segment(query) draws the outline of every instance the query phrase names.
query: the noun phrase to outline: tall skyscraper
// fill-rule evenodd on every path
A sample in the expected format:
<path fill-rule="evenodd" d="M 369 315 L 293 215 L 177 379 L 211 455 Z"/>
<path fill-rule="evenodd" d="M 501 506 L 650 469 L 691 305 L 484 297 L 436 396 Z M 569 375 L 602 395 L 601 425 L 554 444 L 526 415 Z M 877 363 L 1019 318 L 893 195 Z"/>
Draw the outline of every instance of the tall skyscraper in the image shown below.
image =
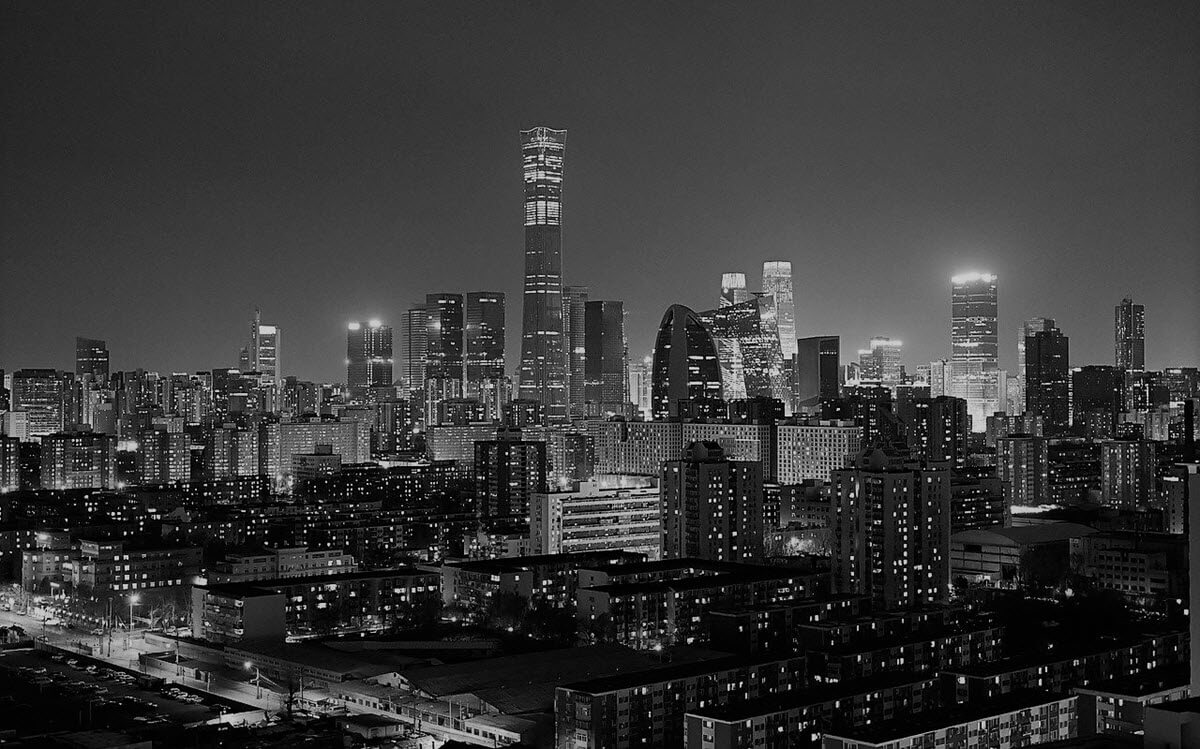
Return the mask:
<path fill-rule="evenodd" d="M 721 371 L 716 346 L 709 332 L 695 312 L 683 305 L 672 305 L 664 314 L 658 330 L 653 356 L 651 376 L 651 407 L 653 418 L 657 420 L 693 415 L 720 416 L 724 411 Z"/>
<path fill-rule="evenodd" d="M 718 307 L 724 307 L 742 303 L 753 298 L 748 290 L 745 274 L 738 272 L 722 273 L 721 290 Z"/>
<path fill-rule="evenodd" d="M 952 277 L 952 361 L 973 361 L 994 363 L 998 361 L 998 323 L 997 276 L 989 273 L 972 272 Z"/>
<path fill-rule="evenodd" d="M 1018 333 L 1017 352 L 1017 365 L 1016 376 L 1011 380 L 1017 384 L 1013 391 L 1014 399 L 1010 398 L 1009 411 L 1014 414 L 1021 414 L 1027 410 L 1025 373 L 1026 361 L 1026 339 L 1040 331 L 1055 329 L 1055 320 L 1047 318 L 1031 318 L 1022 323 Z"/>
<path fill-rule="evenodd" d="M 796 356 L 793 361 L 794 379 L 796 384 L 795 407 L 799 409 L 815 408 L 824 400 L 831 400 L 838 397 L 840 357 L 840 340 L 838 336 L 818 336 L 798 339 Z"/>
<path fill-rule="evenodd" d="M 585 400 L 589 413 L 598 409 L 598 415 L 615 414 L 627 414 L 629 401 L 627 351 L 625 335 L 623 302 L 619 301 L 590 301 L 586 303 L 584 324 L 585 362 Z"/>
<path fill-rule="evenodd" d="M 247 350 L 249 357 L 249 370 L 267 374 L 276 387 L 282 387 L 283 383 L 280 355 L 280 345 L 281 331 L 278 325 L 262 324 L 260 311 L 256 308 L 254 317 L 251 323 L 251 334 L 249 346 Z"/>
<path fill-rule="evenodd" d="M 498 419 L 502 414 L 506 399 L 505 374 L 505 296 L 503 292 L 487 291 L 466 293 L 465 324 L 465 369 L 467 397 L 477 399 L 484 406 L 487 419 Z"/>
<path fill-rule="evenodd" d="M 721 371 L 723 393 L 726 400 L 760 397 L 773 398 L 782 401 L 790 410 L 791 398 L 787 374 L 784 370 L 775 319 L 774 300 L 761 294 L 749 300 L 705 312 L 698 315 L 715 342 Z"/>
<path fill-rule="evenodd" d="M 870 340 L 869 349 L 859 349 L 859 376 L 861 380 L 877 381 L 886 384 L 899 384 L 901 380 L 902 358 L 902 341 L 891 339 L 887 337 L 875 337 Z"/>
<path fill-rule="evenodd" d="M 1078 433 L 1093 439 L 1111 439 L 1116 436 L 1118 416 L 1122 409 L 1124 389 L 1124 373 L 1119 368 L 1109 365 L 1090 365 L 1072 370 L 1071 396 L 1072 400 L 1072 423 Z"/>
<path fill-rule="evenodd" d="M 464 302 L 462 294 L 440 293 L 426 295 L 426 306 L 428 313 L 426 332 L 427 345 L 425 367 L 426 424 L 436 423 L 436 405 L 444 400 L 462 397 L 465 373 L 464 348 Z"/>
<path fill-rule="evenodd" d="M 94 381 L 100 383 L 106 383 L 109 376 L 109 353 L 104 340 L 76 337 L 75 342 L 76 355 L 75 359 L 76 365 L 75 370 L 76 380 L 82 380 L 88 375 Z"/>
<path fill-rule="evenodd" d="M 370 388 L 390 386 L 393 381 L 393 354 L 392 327 L 383 325 L 379 320 L 371 320 L 367 322 L 352 322 L 348 324 L 347 339 L 347 384 L 355 397 L 363 397 Z"/>
<path fill-rule="evenodd" d="M 761 462 L 729 460 L 718 442 L 691 442 L 681 460 L 668 460 L 663 465 L 660 478 L 663 533 L 662 554 L 664 558 L 694 557 L 727 562 L 751 562 L 761 557 L 763 550 L 763 467 Z"/>
<path fill-rule="evenodd" d="M 563 286 L 563 316 L 564 338 L 566 344 L 569 412 L 572 418 L 581 418 L 585 416 L 585 368 L 586 349 L 585 342 L 585 306 L 588 300 L 589 288 L 585 286 Z"/>
<path fill-rule="evenodd" d="M 1145 364 L 1144 305 L 1134 304 L 1131 298 L 1125 297 L 1120 304 L 1115 307 L 1115 365 L 1120 369 L 1126 371 L 1144 371 Z"/>
<path fill-rule="evenodd" d="M 1025 362 L 1025 373 L 1026 412 L 1043 417 L 1044 427 L 1048 436 L 1057 436 L 1065 433 L 1070 425 L 1070 398 L 1071 378 L 1069 362 L 1069 339 L 1054 326 L 1049 329 L 1036 331 L 1026 339 Z"/>
<path fill-rule="evenodd" d="M 542 403 L 546 420 L 554 425 L 568 421 L 566 342 L 564 338 L 562 293 L 561 232 L 563 169 L 566 131 L 538 127 L 521 132 L 524 182 L 525 265 L 521 359 L 519 378 L 519 397 Z"/>
<path fill-rule="evenodd" d="M 795 309 L 793 292 L 792 265 L 790 261 L 765 261 L 763 267 L 763 292 L 774 297 L 776 310 L 776 320 L 783 357 L 786 361 L 797 353 L 797 343 L 795 319 Z"/>
<path fill-rule="evenodd" d="M 425 372 L 425 363 L 428 346 L 427 328 L 429 320 L 429 312 L 426 304 L 417 304 L 401 314 L 401 331 L 402 341 L 399 360 L 399 378 L 406 392 L 420 391 L 424 388 Z"/>

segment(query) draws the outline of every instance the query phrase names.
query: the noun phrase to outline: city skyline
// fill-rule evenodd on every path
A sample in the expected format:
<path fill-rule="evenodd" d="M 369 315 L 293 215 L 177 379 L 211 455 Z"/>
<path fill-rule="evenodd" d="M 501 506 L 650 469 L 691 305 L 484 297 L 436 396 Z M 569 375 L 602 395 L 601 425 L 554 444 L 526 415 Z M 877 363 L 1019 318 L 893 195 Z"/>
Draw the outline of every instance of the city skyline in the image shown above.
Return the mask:
<path fill-rule="evenodd" d="M 624 302 L 631 359 L 649 354 L 659 318 L 671 303 L 709 309 L 718 273 L 742 271 L 754 291 L 762 261 L 792 262 L 798 337 L 838 334 L 849 351 L 880 335 L 903 339 L 908 368 L 950 354 L 944 333 L 946 278 L 965 271 L 990 271 L 1000 277 L 1000 366 L 1013 371 L 1017 355 L 1007 333 L 1032 316 L 1054 317 L 1071 334 L 1073 363 L 1109 363 L 1113 341 L 1107 312 L 1126 295 L 1147 306 L 1147 368 L 1187 365 L 1200 357 L 1194 326 L 1197 286 L 1195 154 L 1184 146 L 1196 108 L 1195 77 L 1196 42 L 1181 33 L 1191 9 L 1145 15 L 1127 7 L 1064 7 L 947 14 L 926 30 L 886 9 L 860 24 L 838 9 L 780 10 L 777 24 L 735 69 L 705 79 L 757 83 L 752 97 L 733 86 L 701 105 L 693 76 L 668 65 L 643 81 L 628 77 L 665 53 L 645 40 L 628 38 L 590 9 L 489 19 L 505 38 L 549 37 L 560 62 L 540 96 L 529 93 L 521 55 L 486 46 L 495 68 L 465 90 L 467 104 L 491 103 L 487 82 L 533 105 L 484 106 L 481 117 L 463 119 L 447 101 L 405 123 L 392 108 L 351 124 L 362 105 L 341 95 L 297 124 L 282 115 L 368 66 L 362 85 L 419 86 L 402 69 L 410 54 L 385 47 L 379 29 L 396 28 L 395 17 L 332 19 L 308 8 L 287 19 L 287 32 L 302 37 L 336 21 L 363 52 L 331 66 L 332 49 L 314 44 L 293 73 L 247 64 L 242 45 L 287 46 L 284 38 L 225 16 L 200 24 L 186 8 L 162 11 L 187 49 L 232 23 L 235 41 L 213 53 L 231 72 L 229 90 L 173 84 L 199 74 L 138 37 L 113 70 L 93 64 L 88 49 L 51 59 L 63 36 L 89 23 L 100 40 L 150 20 L 136 17 L 49 19 L 33 8 L 5 9 L 34 30 L 4 46 L 24 52 L 5 66 L 14 105 L 4 117 L 5 205 L 6 276 L 19 281 L 1 303 L 0 348 L 6 365 L 69 368 L 76 335 L 107 340 L 114 370 L 142 367 L 165 372 L 232 366 L 253 307 L 287 331 L 282 374 L 329 382 L 341 380 L 345 321 L 375 317 L 397 327 L 406 308 L 441 288 L 495 288 L 518 300 L 521 246 L 514 133 L 541 124 L 571 130 L 573 142 L 563 242 L 563 284 L 588 285 L 594 297 Z M 671 123 L 675 139 L 633 138 L 635 130 L 571 92 L 599 86 L 600 102 L 617 95 L 613 81 L 651 116 Z M 674 51 L 751 38 L 747 23 L 712 7 L 680 24 Z M 914 76 L 877 83 L 846 65 L 852 52 L 877 40 L 887 27 L 893 65 Z M 932 62 L 926 48 L 963 64 L 943 90 L 916 83 Z M 179 116 L 223 111 L 250 125 L 217 137 Z M 418 126 L 434 139 L 397 158 L 395 145 Z M 120 107 L 83 95 L 78 87 L 129 92 Z M 630 62 L 596 67 L 606 44 L 628 51 Z M 719 134 L 735 136 L 737 169 L 715 144 Z M 750 77 L 768 59 L 785 72 L 778 81 Z M 514 317 L 506 347 L 509 370 L 520 360 Z M 632 201 L 621 188 L 632 173 L 649 181 Z M 812 99 L 802 111 L 785 91 L 785 80 Z M 721 21 L 731 40 L 713 40 L 703 22 Z M 792 49 L 783 31 L 805 28 L 805 45 Z M 746 180 L 772 185 L 772 199 L 762 202 Z M 739 112 L 753 112 L 762 126 L 747 134 Z M 638 9 L 638 17 L 661 23 L 668 10 Z M 681 118 L 697 113 L 713 122 L 704 132 Z M 939 175 L 930 188 L 913 187 L 930 168 Z M 313 139 L 319 132 L 339 132 L 338 146 Z M 595 39 L 578 32 L 579 20 L 595 22 Z M 186 278 L 192 294 L 175 294 L 173 278 Z M 1088 54 L 1097 45 L 1115 45 L 1111 58 Z M 996 80 L 1001 64 L 1023 85 Z M 161 71 L 136 64 L 146 55 L 163 63 Z M 1003 59 L 977 61 L 980 44 Z M 1078 32 L 1089 44 L 1058 45 Z M 257 135 L 263 128 L 279 130 L 269 144 Z M 331 186 L 362 183 L 344 197 Z M 147 103 L 151 92 L 165 92 L 164 104 Z M 678 90 L 664 110 L 664 85 Z M 66 157 L 80 148 L 92 155 L 84 161 Z M 1153 38 L 1155 54 L 1134 54 Z M 316 88 L 302 74 L 321 69 Z M 313 180 L 294 179 L 303 162 Z M 869 114 L 889 120 L 868 128 Z"/>

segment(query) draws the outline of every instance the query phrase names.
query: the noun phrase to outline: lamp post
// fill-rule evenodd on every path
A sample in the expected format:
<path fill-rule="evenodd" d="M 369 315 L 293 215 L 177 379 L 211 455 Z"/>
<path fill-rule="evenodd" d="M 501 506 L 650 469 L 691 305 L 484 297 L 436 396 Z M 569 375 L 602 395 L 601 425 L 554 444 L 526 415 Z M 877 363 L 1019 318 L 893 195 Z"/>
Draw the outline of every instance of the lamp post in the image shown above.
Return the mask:
<path fill-rule="evenodd" d="M 261 680 L 261 676 L 258 666 L 247 660 L 244 665 L 247 671 L 253 670 L 255 674 L 254 681 L 256 685 L 256 698 L 262 700 Z"/>
<path fill-rule="evenodd" d="M 129 596 L 129 617 L 126 638 L 126 649 L 128 650 L 131 646 L 130 640 L 134 624 L 134 606 L 138 604 L 140 600 L 140 596 L 136 593 Z"/>

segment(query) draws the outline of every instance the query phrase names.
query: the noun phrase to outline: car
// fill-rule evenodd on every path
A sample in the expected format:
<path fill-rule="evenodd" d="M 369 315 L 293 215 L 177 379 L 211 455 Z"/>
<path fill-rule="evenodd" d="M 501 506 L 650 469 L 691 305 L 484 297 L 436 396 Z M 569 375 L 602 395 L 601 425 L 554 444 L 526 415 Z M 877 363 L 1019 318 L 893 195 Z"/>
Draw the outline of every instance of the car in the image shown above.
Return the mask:
<path fill-rule="evenodd" d="M 48 670 L 45 666 L 41 666 L 31 668 L 31 672 L 35 674 L 46 674 Z"/>
<path fill-rule="evenodd" d="M 72 658 L 66 660 L 66 664 L 71 667 L 74 668 L 79 666 L 79 660 Z"/>
<path fill-rule="evenodd" d="M 100 670 L 97 666 L 93 664 L 88 664 L 84 669 L 87 673 L 91 674 L 95 674 Z"/>
<path fill-rule="evenodd" d="M 61 662 L 65 661 L 65 656 L 60 654 L 56 654 L 51 656 L 51 660 L 57 662 Z"/>

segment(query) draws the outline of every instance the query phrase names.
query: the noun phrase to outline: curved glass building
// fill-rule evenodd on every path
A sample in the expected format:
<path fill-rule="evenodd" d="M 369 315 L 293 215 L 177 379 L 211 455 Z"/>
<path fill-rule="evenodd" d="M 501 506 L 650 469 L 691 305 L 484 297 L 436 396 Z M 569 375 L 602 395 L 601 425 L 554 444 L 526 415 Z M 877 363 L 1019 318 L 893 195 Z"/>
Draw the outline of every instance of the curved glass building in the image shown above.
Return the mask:
<path fill-rule="evenodd" d="M 651 379 L 651 405 L 653 418 L 658 420 L 684 416 L 717 416 L 723 414 L 721 374 L 715 342 L 694 310 L 682 305 L 672 305 L 665 313 L 660 324 L 654 349 Z"/>

